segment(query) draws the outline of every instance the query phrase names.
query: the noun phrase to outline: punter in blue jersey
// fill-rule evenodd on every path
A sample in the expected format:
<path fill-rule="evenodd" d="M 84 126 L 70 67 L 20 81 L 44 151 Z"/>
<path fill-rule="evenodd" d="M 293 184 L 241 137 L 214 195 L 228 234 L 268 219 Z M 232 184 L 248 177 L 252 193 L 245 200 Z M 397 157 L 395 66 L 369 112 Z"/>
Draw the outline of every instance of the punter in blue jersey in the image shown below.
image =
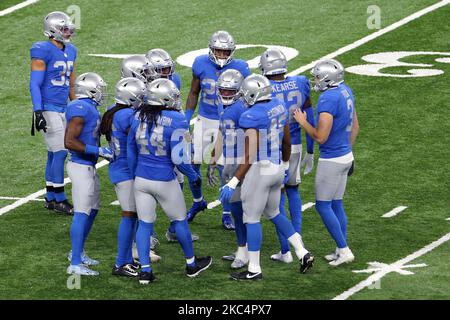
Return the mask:
<path fill-rule="evenodd" d="M 189 123 L 193 115 L 200 96 L 198 117 L 195 122 L 193 132 L 194 156 L 194 167 L 197 172 L 200 172 L 200 165 L 204 162 L 209 163 L 209 156 L 214 146 L 217 136 L 219 125 L 219 119 L 216 88 L 216 82 L 221 73 L 229 69 L 236 69 L 245 77 L 249 75 L 250 71 L 247 62 L 239 59 L 233 59 L 233 55 L 236 47 L 233 37 L 226 31 L 217 31 L 211 37 L 209 43 L 209 54 L 200 56 L 196 58 L 192 66 L 193 76 L 190 90 L 186 105 L 186 118 Z M 188 218 L 191 222 L 197 213 L 205 209 L 207 205 L 203 198 L 202 190 L 191 187 L 194 197 L 194 203 L 188 213 Z M 222 222 L 223 227 L 227 230 L 234 230 L 229 208 L 225 207 L 223 211 Z M 217 164 L 221 165 L 221 159 L 219 159 Z"/>
<path fill-rule="evenodd" d="M 353 91 L 344 83 L 344 68 L 338 61 L 330 59 L 318 62 L 311 72 L 314 76 L 315 90 L 322 92 L 317 102 L 317 128 L 312 127 L 307 121 L 305 113 L 298 109 L 294 114 L 295 118 L 311 137 L 319 143 L 320 156 L 317 168 L 315 184 L 316 200 L 316 209 L 319 213 L 327 229 L 337 244 L 336 251 L 324 257 L 334 266 L 353 261 L 354 256 L 347 243 L 347 220 L 343 205 L 343 198 L 346 188 L 347 178 L 353 165 L 353 157 L 352 148 L 359 131 L 359 126 L 354 103 Z"/>
<path fill-rule="evenodd" d="M 221 175 L 221 186 L 225 185 L 234 176 L 235 172 L 243 158 L 243 146 L 242 142 L 244 137 L 243 131 L 239 127 L 239 120 L 242 114 L 247 110 L 242 99 L 239 99 L 239 92 L 243 79 L 242 73 L 234 69 L 228 69 L 221 74 L 217 82 L 219 115 L 219 131 L 214 154 L 208 167 L 207 177 L 209 185 L 216 185 L 216 179 L 213 169 L 217 159 L 223 156 L 224 166 Z M 246 229 L 243 223 L 243 214 L 242 203 L 240 197 L 240 187 L 237 187 L 232 199 L 227 203 L 222 203 L 222 205 L 228 205 L 235 221 L 235 230 L 238 247 L 235 253 L 221 257 L 225 260 L 232 261 L 231 266 L 232 269 L 238 269 L 244 267 L 248 262 L 248 253 L 247 246 Z"/>
<path fill-rule="evenodd" d="M 306 165 L 305 174 L 309 173 L 312 169 L 313 165 L 314 140 L 310 136 L 305 133 L 307 145 L 306 149 L 307 153 L 302 161 L 302 141 L 300 125 L 295 120 L 293 116 L 294 110 L 300 108 L 306 112 L 308 121 L 314 128 L 314 114 L 310 99 L 310 87 L 309 80 L 304 76 L 286 76 L 287 70 L 287 60 L 283 53 L 277 48 L 270 48 L 261 55 L 259 66 L 263 75 L 264 75 L 270 80 L 272 87 L 272 96 L 284 102 L 289 113 L 289 122 L 291 142 L 291 154 L 289 162 L 289 178 L 283 187 L 288 199 L 291 218 L 295 231 L 301 234 L 302 218 L 302 203 L 300 193 L 298 187 L 301 181 L 300 170 L 301 166 Z M 287 239 L 277 230 L 278 237 L 281 245 L 281 250 L 277 253 L 271 256 L 272 260 L 290 263 L 293 259 Z M 280 213 L 286 216 L 285 207 L 285 199 L 284 192 L 281 192 Z"/>
<path fill-rule="evenodd" d="M 112 275 L 123 276 L 129 276 L 133 277 L 137 276 L 136 266 L 133 261 L 132 246 L 136 228 L 137 220 L 136 208 L 133 188 L 134 178 L 128 166 L 127 155 L 127 138 L 131 123 L 135 112 L 144 102 L 146 95 L 146 87 L 144 82 L 136 78 L 127 77 L 120 80 L 115 87 L 115 105 L 111 106 L 103 116 L 100 128 L 101 134 L 105 135 L 108 142 L 113 153 L 114 159 L 109 165 L 109 177 L 112 184 L 114 184 L 116 194 L 122 210 L 122 217 L 119 226 L 117 239 L 118 243 L 118 250 L 115 264 L 112 271 Z"/>
<path fill-rule="evenodd" d="M 272 222 L 288 240 L 293 247 L 300 262 L 300 270 L 303 274 L 312 266 L 314 258 L 303 246 L 301 238 L 285 215 L 281 215 L 279 209 L 281 187 L 288 177 L 290 150 L 290 140 L 289 125 L 287 119 L 288 114 L 283 102 L 275 98 L 272 98 L 270 81 L 262 75 L 252 74 L 243 81 L 240 91 L 244 100 L 249 109 L 242 114 L 239 120 L 239 127 L 245 129 L 245 138 L 244 159 L 237 169 L 233 177 L 220 191 L 220 201 L 228 201 L 232 198 L 237 186 L 241 183 L 241 196 L 243 211 L 243 221 L 246 225 L 249 262 L 247 271 L 231 274 L 231 279 L 248 281 L 262 279 L 262 273 L 260 263 L 260 251 L 262 240 L 261 216 L 264 214 Z"/>
<path fill-rule="evenodd" d="M 98 213 L 100 197 L 99 179 L 95 167 L 99 156 L 110 160 L 113 156 L 109 148 L 99 147 L 100 137 L 99 129 L 100 123 L 100 114 L 97 108 L 103 101 L 106 90 L 106 83 L 97 73 L 85 73 L 76 78 L 75 85 L 75 94 L 77 99 L 68 104 L 66 113 L 67 129 L 65 136 L 65 145 L 71 155 L 67 165 L 68 174 L 72 182 L 72 197 L 74 205 L 74 213 L 70 233 L 72 249 L 68 257 L 71 262 L 66 273 L 92 276 L 99 275 L 97 271 L 92 270 L 88 267 L 100 263 L 88 257 L 84 252 L 85 242 Z"/>
<path fill-rule="evenodd" d="M 136 205 L 139 222 L 136 237 L 137 246 L 141 268 L 138 279 L 141 284 L 148 284 L 154 280 L 149 258 L 150 244 L 150 236 L 153 232 L 153 227 L 156 217 L 156 207 L 158 202 L 173 225 L 179 242 L 183 250 L 186 260 L 186 276 L 195 277 L 211 265 L 212 257 L 195 257 L 192 243 L 192 239 L 186 217 L 186 208 L 182 191 L 176 179 L 174 171 L 175 166 L 186 176 L 191 185 L 199 185 L 202 177 L 194 171 L 190 163 L 190 158 L 187 154 L 185 138 L 188 133 L 188 125 L 185 117 L 181 112 L 180 92 L 172 81 L 165 79 L 156 79 L 147 86 L 147 102 L 139 111 L 133 120 L 127 142 L 127 151 L 129 167 L 133 176 L 135 176 L 134 188 Z"/>
<path fill-rule="evenodd" d="M 74 26 L 68 16 L 62 12 L 52 12 L 44 18 L 44 34 L 50 39 L 46 41 L 40 41 L 33 44 L 30 50 L 31 65 L 30 84 L 29 84 L 34 114 L 32 133 L 34 136 L 34 125 L 38 131 L 42 130 L 47 147 L 47 161 L 45 173 L 46 188 L 45 208 L 67 214 L 73 214 L 73 207 L 67 200 L 64 190 L 64 163 L 67 155 L 67 151 L 64 146 L 64 136 L 66 125 L 64 113 L 69 99 L 74 99 L 73 83 L 75 79 L 74 66 L 77 55 L 77 48 L 70 43 L 71 38 L 74 32 Z"/>

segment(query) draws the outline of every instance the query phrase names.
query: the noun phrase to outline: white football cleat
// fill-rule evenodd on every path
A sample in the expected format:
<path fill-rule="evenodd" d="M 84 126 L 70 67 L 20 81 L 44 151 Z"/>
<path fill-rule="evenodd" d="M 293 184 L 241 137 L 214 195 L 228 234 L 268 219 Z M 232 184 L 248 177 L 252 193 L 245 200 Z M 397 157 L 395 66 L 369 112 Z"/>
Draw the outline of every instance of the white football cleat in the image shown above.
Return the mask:
<path fill-rule="evenodd" d="M 160 243 L 158 239 L 156 237 L 152 236 L 150 238 L 151 247 L 150 245 L 151 250 L 155 250 L 156 248 Z"/>
<path fill-rule="evenodd" d="M 99 264 L 100 262 L 94 259 L 93 259 L 86 255 L 85 251 L 83 251 L 81 255 L 82 263 L 83 264 L 87 266 L 94 266 Z M 67 256 L 69 262 L 70 261 L 72 260 L 72 250 L 70 250 Z"/>
<path fill-rule="evenodd" d="M 328 261 L 333 261 L 337 259 L 338 258 L 338 254 L 339 250 L 340 249 L 336 248 L 335 252 L 332 253 L 325 256 L 324 258 Z"/>
<path fill-rule="evenodd" d="M 73 274 L 89 276 L 96 276 L 100 274 L 96 271 L 92 270 L 85 265 L 81 264 L 77 265 L 69 265 L 69 267 L 67 269 L 67 274 Z"/>
<path fill-rule="evenodd" d="M 281 251 L 279 252 L 270 256 L 271 260 L 278 261 L 286 263 L 291 263 L 293 262 L 293 258 L 291 253 L 290 251 L 286 252 L 288 253 L 282 254 Z"/>
<path fill-rule="evenodd" d="M 338 266 L 344 263 L 349 263 L 353 261 L 355 257 L 354 256 L 350 249 L 347 247 L 345 248 L 339 249 L 338 256 L 339 257 L 335 260 L 328 263 L 332 266 Z"/>

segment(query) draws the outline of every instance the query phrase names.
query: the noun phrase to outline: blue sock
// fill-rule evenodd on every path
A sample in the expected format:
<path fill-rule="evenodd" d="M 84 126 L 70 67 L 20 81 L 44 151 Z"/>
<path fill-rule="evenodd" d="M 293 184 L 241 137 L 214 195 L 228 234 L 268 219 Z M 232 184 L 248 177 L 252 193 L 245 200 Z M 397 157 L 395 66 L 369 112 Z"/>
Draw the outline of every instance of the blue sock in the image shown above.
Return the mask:
<path fill-rule="evenodd" d="M 119 225 L 118 234 L 118 253 L 116 259 L 116 266 L 121 266 L 127 263 L 131 263 L 133 260 L 129 260 L 128 251 L 132 246 L 133 236 L 135 229 L 135 224 L 138 218 L 132 217 L 122 217 Z"/>
<path fill-rule="evenodd" d="M 262 242 L 262 230 L 261 223 L 257 222 L 259 223 L 248 223 L 246 224 L 247 234 L 247 238 L 248 250 L 251 251 L 260 251 L 261 246 Z"/>
<path fill-rule="evenodd" d="M 83 246 L 84 248 L 84 244 L 90 232 L 96 217 L 98 213 L 98 209 L 91 209 L 91 211 L 86 222 L 85 226 L 84 235 Z"/>
<path fill-rule="evenodd" d="M 136 240 L 136 235 L 138 227 L 139 221 L 140 220 L 136 220 L 135 224 L 134 225 L 132 236 L 132 239 L 131 244 L 127 251 L 127 261 L 134 261 L 132 252 L 133 244 Z"/>
<path fill-rule="evenodd" d="M 139 258 L 141 265 L 141 271 L 146 272 L 152 272 L 149 255 L 150 253 L 150 237 L 153 233 L 153 223 L 148 223 L 140 220 L 136 234 L 136 242 Z"/>
<path fill-rule="evenodd" d="M 71 226 L 70 233 L 72 248 L 72 258 L 71 265 L 77 265 L 81 264 L 82 260 L 81 259 L 81 255 L 83 251 L 84 235 L 85 226 L 87 222 L 88 218 L 87 214 L 80 212 L 75 212 L 73 217 Z"/>
<path fill-rule="evenodd" d="M 186 258 L 190 258 L 194 257 L 194 252 L 191 233 L 188 224 L 187 220 L 186 219 L 182 221 L 173 221 L 177 238 L 181 246 L 183 251 Z"/>
<path fill-rule="evenodd" d="M 343 204 L 343 200 L 341 199 L 339 200 L 332 200 L 332 208 L 335 214 L 339 221 L 341 227 L 341 231 L 343 235 L 345 240 L 347 240 L 347 219 Z"/>
<path fill-rule="evenodd" d="M 283 234 L 279 228 L 276 228 L 277 235 L 279 240 L 282 254 L 284 254 L 290 251 L 290 246 L 288 241 L 286 237 L 283 236 Z M 282 215 L 286 217 L 285 204 L 285 196 L 284 192 L 281 192 L 280 203 L 279 207 L 280 213 L 280 215 Z"/>
<path fill-rule="evenodd" d="M 316 209 L 319 213 L 328 231 L 336 243 L 338 248 L 343 248 L 347 246 L 347 244 L 341 229 L 340 223 L 333 210 L 331 201 L 320 201 L 316 200 Z"/>
<path fill-rule="evenodd" d="M 291 216 L 292 225 L 293 225 L 295 231 L 301 235 L 302 227 L 302 202 L 300 193 L 298 189 L 298 186 L 293 187 L 288 185 L 285 189 L 288 200 L 290 214 Z"/>
<path fill-rule="evenodd" d="M 203 198 L 202 189 L 202 184 L 201 182 L 199 186 L 193 186 L 193 184 L 191 183 L 189 183 L 190 188 L 194 199 L 198 199 Z M 200 174 L 200 165 L 198 164 L 191 165 L 195 171 Z"/>
<path fill-rule="evenodd" d="M 53 159 L 52 163 L 51 168 L 52 181 L 54 185 L 55 199 L 57 202 L 61 202 L 67 199 L 67 197 L 64 191 L 64 165 L 67 154 L 67 150 L 61 150 L 53 153 Z"/>
<path fill-rule="evenodd" d="M 243 215 L 242 202 L 232 202 L 234 203 L 230 203 L 231 211 L 232 214 L 234 218 L 235 226 L 235 230 L 237 241 L 238 246 L 245 246 L 245 245 L 247 241 L 247 231 L 246 227 L 243 222 Z"/>
<path fill-rule="evenodd" d="M 51 172 L 51 168 L 53 160 L 53 152 L 49 151 L 48 150 L 47 155 L 48 155 L 47 160 L 45 172 L 45 181 L 52 184 L 53 182 L 53 178 Z M 46 197 L 48 201 L 52 201 L 55 200 L 55 194 L 54 196 L 53 186 L 47 185 L 47 190 Z"/>
<path fill-rule="evenodd" d="M 286 216 L 281 214 L 278 214 L 278 215 L 271 219 L 270 221 L 275 224 L 276 227 L 283 236 L 287 239 L 289 238 L 296 233 L 292 225 L 292 224 Z"/>
<path fill-rule="evenodd" d="M 171 233 L 176 233 L 175 226 L 175 221 L 172 221 L 169 226 L 168 231 Z"/>

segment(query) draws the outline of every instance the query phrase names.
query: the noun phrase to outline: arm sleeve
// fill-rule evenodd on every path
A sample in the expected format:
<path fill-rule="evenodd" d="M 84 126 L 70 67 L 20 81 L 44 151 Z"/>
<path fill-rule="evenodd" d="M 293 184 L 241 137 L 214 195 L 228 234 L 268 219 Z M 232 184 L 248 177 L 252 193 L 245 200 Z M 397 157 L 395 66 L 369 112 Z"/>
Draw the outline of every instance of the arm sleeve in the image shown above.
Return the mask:
<path fill-rule="evenodd" d="M 42 102 L 41 87 L 44 81 L 45 75 L 45 71 L 40 71 L 32 70 L 30 76 L 29 91 L 30 89 L 31 98 L 34 112 L 35 111 L 42 110 L 43 106 L 42 107 Z"/>
<path fill-rule="evenodd" d="M 132 126 L 128 134 L 127 139 L 127 158 L 128 166 L 130 170 L 132 176 L 134 177 L 135 175 L 137 164 L 137 160 L 138 150 L 136 145 L 135 134 L 135 128 Z"/>

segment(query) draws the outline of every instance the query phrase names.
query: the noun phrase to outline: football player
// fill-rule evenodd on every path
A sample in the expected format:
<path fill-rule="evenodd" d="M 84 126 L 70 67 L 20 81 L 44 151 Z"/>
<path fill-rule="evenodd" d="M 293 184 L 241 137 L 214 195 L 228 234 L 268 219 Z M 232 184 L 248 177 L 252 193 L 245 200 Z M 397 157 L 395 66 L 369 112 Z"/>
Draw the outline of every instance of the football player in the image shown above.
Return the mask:
<path fill-rule="evenodd" d="M 159 77 L 154 67 L 146 57 L 138 55 L 134 55 L 126 58 L 122 60 L 121 67 L 121 74 L 122 78 L 129 77 L 137 78 L 145 83 L 148 83 Z"/>
<path fill-rule="evenodd" d="M 127 156 L 127 135 L 136 109 L 140 108 L 144 102 L 146 95 L 146 87 L 144 82 L 136 78 L 128 77 L 120 80 L 115 87 L 115 105 L 111 106 L 102 117 L 100 129 L 101 134 L 105 135 L 115 159 L 109 165 L 109 177 L 112 184 L 114 184 L 116 194 L 122 209 L 122 216 L 118 231 L 118 252 L 112 274 L 120 276 L 137 276 L 137 270 L 133 263 L 132 246 L 137 220 L 136 207 L 134 197 L 133 182 L 134 180 L 128 167 Z"/>
<path fill-rule="evenodd" d="M 106 91 L 106 83 L 98 74 L 90 72 L 79 75 L 75 81 L 75 100 L 68 104 L 66 113 L 67 127 L 65 138 L 65 145 L 71 155 L 67 165 L 68 174 L 72 182 L 72 197 L 74 204 L 74 213 L 70 233 L 72 248 L 67 258 L 71 261 L 66 273 L 91 276 L 95 276 L 99 273 L 89 268 L 100 263 L 90 258 L 84 252 L 85 242 L 98 213 L 100 196 L 99 179 L 96 170 L 95 165 L 99 156 L 111 161 L 113 154 L 109 148 L 99 147 L 100 133 L 99 135 L 100 114 L 97 108 L 103 102 Z"/>
<path fill-rule="evenodd" d="M 242 73 L 234 69 L 228 69 L 220 75 L 217 82 L 219 114 L 220 119 L 219 130 L 214 155 L 211 159 L 211 163 L 210 168 L 215 165 L 215 159 L 223 155 L 224 163 L 224 167 L 221 176 L 221 182 L 222 186 L 229 182 L 243 158 L 243 152 L 242 143 L 237 143 L 243 141 L 243 131 L 239 129 L 239 118 L 246 108 L 243 102 L 239 97 L 239 92 L 243 79 Z M 223 256 L 222 259 L 232 261 L 231 266 L 232 269 L 238 269 L 244 267 L 248 262 L 248 257 L 246 228 L 242 220 L 243 214 L 242 203 L 240 199 L 240 186 L 238 186 L 231 199 L 229 205 L 235 224 L 235 230 L 238 247 L 236 253 L 228 256 Z M 215 183 L 214 170 L 208 170 L 208 181 Z"/>
<path fill-rule="evenodd" d="M 45 173 L 46 187 L 45 207 L 50 210 L 72 215 L 73 207 L 68 201 L 64 189 L 64 163 L 67 155 L 67 151 L 64 146 L 64 135 L 66 126 L 65 115 L 64 115 L 69 97 L 72 101 L 75 97 L 73 86 L 75 75 L 74 70 L 77 53 L 77 48 L 70 43 L 75 29 L 68 15 L 62 12 L 55 11 L 48 14 L 44 19 L 44 34 L 50 40 L 35 42 L 30 49 L 31 65 L 31 71 L 29 84 L 34 113 L 32 135 L 34 135 L 34 126 L 38 132 L 42 130 L 47 148 L 47 161 Z"/>
<path fill-rule="evenodd" d="M 168 52 L 162 49 L 156 48 L 158 49 L 152 49 L 147 52 L 145 56 L 150 62 L 154 67 L 157 74 L 159 78 L 165 78 L 173 81 L 179 90 L 181 90 L 181 78 L 177 72 L 176 74 L 175 67 L 175 63 L 172 59 Z"/>
<path fill-rule="evenodd" d="M 294 114 L 295 119 L 314 140 L 319 143 L 319 150 L 320 154 L 315 179 L 316 207 L 327 229 L 336 243 L 337 247 L 334 253 L 330 254 L 325 257 L 333 267 L 353 261 L 354 256 L 347 243 L 347 220 L 343 205 L 343 197 L 345 192 L 348 175 L 354 160 L 352 148 L 359 131 L 359 127 L 352 90 L 344 82 L 344 69 L 341 63 L 332 59 L 317 62 L 311 72 L 314 78 L 314 90 L 321 92 L 317 105 L 317 125 L 315 129 L 307 120 L 307 115 L 302 111 L 297 109 Z"/>
<path fill-rule="evenodd" d="M 280 205 L 280 213 L 286 215 L 284 203 L 285 198 L 284 191 L 288 199 L 291 218 L 295 231 L 301 235 L 302 215 L 301 209 L 302 205 L 301 197 L 298 187 L 301 180 L 300 171 L 301 163 L 306 165 L 305 174 L 309 173 L 312 169 L 313 165 L 313 159 L 314 141 L 309 135 L 305 134 L 307 145 L 307 153 L 303 160 L 301 159 L 302 151 L 302 145 L 301 130 L 299 125 L 293 117 L 294 110 L 300 108 L 307 113 L 309 122 L 314 128 L 314 114 L 310 99 L 310 89 L 309 80 L 304 76 L 290 76 L 286 77 L 287 69 L 287 60 L 285 56 L 279 49 L 273 48 L 269 48 L 261 55 L 259 66 L 262 74 L 270 80 L 272 87 L 272 96 L 284 102 L 289 114 L 288 119 L 290 129 L 291 145 L 291 154 L 289 162 L 289 178 L 282 191 Z M 289 263 L 293 261 L 288 241 L 277 229 L 278 236 L 281 246 L 281 251 L 271 256 L 272 260 Z"/>
<path fill-rule="evenodd" d="M 243 81 L 240 91 L 246 104 L 250 108 L 240 116 L 239 127 L 245 129 L 245 138 L 244 159 L 228 183 L 220 189 L 220 201 L 229 201 L 232 197 L 238 184 L 241 183 L 241 195 L 243 210 L 243 221 L 246 226 L 249 261 L 248 270 L 243 272 L 230 274 L 233 280 L 262 280 L 262 273 L 260 263 L 260 251 L 262 239 L 262 230 L 260 220 L 263 214 L 270 219 L 295 249 L 296 254 L 300 262 L 300 271 L 303 273 L 313 266 L 314 257 L 302 246 L 301 236 L 294 229 L 291 223 L 285 215 L 279 214 L 281 187 L 288 177 L 290 150 L 290 143 L 289 124 L 287 120 L 287 110 L 281 101 L 272 97 L 270 81 L 262 75 L 252 74 Z"/>
<path fill-rule="evenodd" d="M 185 117 L 181 112 L 180 92 L 172 81 L 165 79 L 156 79 L 147 86 L 147 101 L 137 114 L 132 123 L 127 142 L 127 150 L 129 167 L 135 177 L 134 188 L 137 211 L 139 222 L 136 239 L 141 268 L 138 279 L 141 284 L 148 284 L 155 279 L 149 260 L 150 236 L 153 232 L 153 225 L 156 218 L 156 206 L 158 202 L 174 226 L 178 240 L 183 250 L 186 260 L 186 276 L 195 277 L 210 266 L 212 262 L 212 257 L 195 257 L 193 247 L 191 235 L 186 217 L 186 207 L 183 194 L 176 179 L 174 171 L 174 164 L 187 177 L 190 184 L 197 186 L 201 181 L 201 175 L 194 171 L 185 151 L 187 143 L 183 141 L 188 132 L 189 127 Z"/>
<path fill-rule="evenodd" d="M 219 117 L 217 103 L 216 82 L 221 73 L 228 69 L 236 69 L 245 77 L 249 75 L 250 71 L 247 63 L 243 60 L 232 58 L 236 47 L 233 37 L 227 31 L 217 31 L 211 37 L 209 43 L 209 54 L 200 56 L 195 59 L 192 68 L 193 74 L 190 91 L 186 104 L 186 118 L 189 123 L 195 111 L 196 106 L 200 95 L 199 108 L 199 114 L 194 125 L 193 133 L 194 155 L 194 167 L 196 171 L 200 173 L 200 166 L 204 160 L 208 157 L 211 150 L 215 143 L 217 136 L 219 124 Z M 197 189 L 190 186 L 194 196 L 194 202 L 188 213 L 188 220 L 192 221 L 195 217 L 197 213 L 203 210 L 207 207 L 207 203 L 203 198 L 201 187 Z M 224 207 L 222 218 L 222 225 L 227 230 L 233 230 L 234 226 L 231 217 L 229 208 Z"/>

